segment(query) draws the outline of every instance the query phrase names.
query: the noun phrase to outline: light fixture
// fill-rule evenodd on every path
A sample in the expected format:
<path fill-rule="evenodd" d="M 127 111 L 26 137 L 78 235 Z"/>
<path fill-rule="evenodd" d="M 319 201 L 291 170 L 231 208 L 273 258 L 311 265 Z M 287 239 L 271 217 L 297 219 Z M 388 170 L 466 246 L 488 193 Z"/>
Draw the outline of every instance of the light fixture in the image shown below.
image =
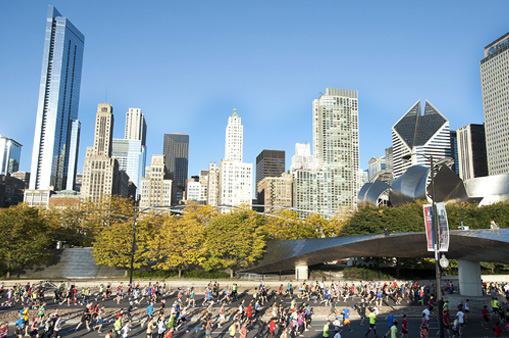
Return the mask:
<path fill-rule="evenodd" d="M 449 265 L 449 261 L 446 257 L 445 254 L 442 254 L 440 259 L 439 262 L 440 266 L 444 269 L 447 269 Z"/>

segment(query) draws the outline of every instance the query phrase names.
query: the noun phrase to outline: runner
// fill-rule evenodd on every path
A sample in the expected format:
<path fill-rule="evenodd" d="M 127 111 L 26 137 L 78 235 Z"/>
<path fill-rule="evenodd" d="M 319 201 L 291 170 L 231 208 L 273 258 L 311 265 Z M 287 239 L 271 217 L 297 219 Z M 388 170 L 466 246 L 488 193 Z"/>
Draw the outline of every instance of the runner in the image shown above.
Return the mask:
<path fill-rule="evenodd" d="M 369 326 L 368 330 L 365 335 L 367 337 L 370 332 L 373 331 L 375 337 L 379 337 L 378 336 L 376 332 L 376 318 L 377 316 L 375 310 L 376 309 L 370 308 L 369 321 Z"/>

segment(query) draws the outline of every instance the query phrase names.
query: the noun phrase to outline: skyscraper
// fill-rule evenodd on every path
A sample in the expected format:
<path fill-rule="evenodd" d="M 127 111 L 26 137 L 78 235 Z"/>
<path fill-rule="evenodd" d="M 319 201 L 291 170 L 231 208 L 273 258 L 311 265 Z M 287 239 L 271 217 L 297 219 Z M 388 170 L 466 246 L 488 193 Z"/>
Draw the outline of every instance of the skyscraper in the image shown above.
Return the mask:
<path fill-rule="evenodd" d="M 461 179 L 466 180 L 478 177 L 487 176 L 488 172 L 486 154 L 485 137 L 484 126 L 477 124 L 470 124 L 457 129 L 458 153 L 458 161 L 459 175 Z"/>
<path fill-rule="evenodd" d="M 267 177 L 280 177 L 285 171 L 285 151 L 281 150 L 268 150 L 264 149 L 256 158 L 256 187 L 260 181 Z"/>
<path fill-rule="evenodd" d="M 128 193 L 128 181 L 129 177 L 124 172 L 120 172 L 118 162 L 116 158 L 111 157 L 112 149 L 112 135 L 114 119 L 112 105 L 105 103 L 100 103 L 98 107 L 95 126 L 94 143 L 93 147 L 88 147 L 86 154 L 83 172 L 83 180 L 81 190 L 81 197 L 89 199 L 93 201 L 100 201 L 106 195 L 118 194 L 127 197 Z"/>
<path fill-rule="evenodd" d="M 262 210 L 265 212 L 271 212 L 278 209 L 285 208 L 290 208 L 292 205 L 292 177 L 290 173 L 282 172 L 279 177 L 269 176 L 262 179 L 257 185 L 258 204 L 263 205 Z"/>
<path fill-rule="evenodd" d="M 219 179 L 219 197 L 221 205 L 238 206 L 244 204 L 251 206 L 252 202 L 252 163 L 242 163 L 243 153 L 243 128 L 240 117 L 235 108 L 232 115 L 228 119 L 228 124 L 226 128 L 225 139 L 225 158 L 220 162 Z"/>
<path fill-rule="evenodd" d="M 0 135 L 0 175 L 10 175 L 13 173 L 18 171 L 20 162 L 21 150 L 22 145 L 14 140 Z"/>
<path fill-rule="evenodd" d="M 480 67 L 485 129 L 488 168 L 489 175 L 496 175 L 509 173 L 509 32 L 486 46 L 484 49 L 484 57 L 480 62 Z"/>
<path fill-rule="evenodd" d="M 141 179 L 145 176 L 146 154 L 146 147 L 142 145 L 142 140 L 122 139 L 113 139 L 112 144 L 112 157 L 115 157 L 118 161 L 120 171 L 125 171 L 128 175 L 131 182 L 133 182 L 137 189 L 137 194 L 140 195 L 141 183 Z"/>
<path fill-rule="evenodd" d="M 440 159 L 447 157 L 451 157 L 451 147 L 449 121 L 429 102 L 426 100 L 424 108 L 424 114 L 421 115 L 421 102 L 419 99 L 396 123 L 392 128 L 393 160 L 394 179 L 399 178 L 410 166 L 419 164 L 420 165 L 429 166 L 430 162 L 426 157 L 418 155 L 411 156 L 411 161 L 402 160 L 404 156 L 416 153 L 420 153 L 427 156 L 433 155 L 435 162 Z"/>
<path fill-rule="evenodd" d="M 189 147 L 189 135 L 178 133 L 174 133 L 170 134 L 164 134 L 164 139 L 163 152 L 165 159 L 166 172 L 169 178 L 173 180 L 172 204 L 177 204 L 184 199 L 184 195 L 188 173 Z"/>
<path fill-rule="evenodd" d="M 313 101 L 313 155 L 317 159 L 320 170 L 331 171 L 331 199 L 332 209 L 336 213 L 346 208 L 355 208 L 357 203 L 359 163 L 359 138 L 358 115 L 358 105 L 357 90 L 327 88 L 326 93 Z"/>
<path fill-rule="evenodd" d="M 143 113 L 142 113 L 140 108 L 129 108 L 129 110 L 126 114 L 125 137 L 123 137 L 127 140 L 140 140 L 142 145 L 142 146 L 146 146 L 146 132 L 147 128 Z"/>
<path fill-rule="evenodd" d="M 295 147 L 295 154 L 292 158 L 291 168 L 292 182 L 292 206 L 303 216 L 308 216 L 314 213 L 319 213 L 328 218 L 332 217 L 334 213 L 332 202 L 332 175 L 330 171 L 319 168 L 317 158 L 311 154 L 311 149 L 309 144 L 301 144 L 297 143 Z"/>
<path fill-rule="evenodd" d="M 55 190 L 73 189 L 75 172 L 75 164 L 77 160 L 79 140 L 79 131 L 78 113 L 84 41 L 84 36 L 69 20 L 61 15 L 54 7 L 49 5 L 47 17 L 44 48 L 35 133 L 31 168 L 30 189 L 47 189 L 52 186 Z"/>
<path fill-rule="evenodd" d="M 450 139 L 451 157 L 454 161 L 454 165 L 450 169 L 458 175 L 459 175 L 458 156 L 458 149 L 457 132 L 455 131 L 450 131 Z"/>
<path fill-rule="evenodd" d="M 152 207 L 171 206 L 172 194 L 172 180 L 167 178 L 165 167 L 165 160 L 164 155 L 152 155 L 152 160 L 150 166 L 146 168 L 146 175 L 141 181 L 141 191 L 140 208 L 144 209 L 147 208 Z"/>
<path fill-rule="evenodd" d="M 235 108 L 232 115 L 228 119 L 228 123 L 226 129 L 225 152 L 225 156 L 224 160 L 242 162 L 243 150 L 243 127 L 241 123 L 241 119 L 237 113 Z"/>

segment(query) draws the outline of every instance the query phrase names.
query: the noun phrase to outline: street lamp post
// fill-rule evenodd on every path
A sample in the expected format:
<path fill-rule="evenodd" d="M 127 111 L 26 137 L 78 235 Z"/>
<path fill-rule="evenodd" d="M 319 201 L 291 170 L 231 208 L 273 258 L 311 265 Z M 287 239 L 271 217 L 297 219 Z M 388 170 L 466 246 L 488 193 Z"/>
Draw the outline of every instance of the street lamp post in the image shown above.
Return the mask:
<path fill-rule="evenodd" d="M 420 155 L 429 160 L 430 162 L 431 187 L 432 189 L 431 193 L 432 205 L 432 221 L 434 248 L 435 263 L 436 283 L 436 293 L 438 305 L 437 314 L 438 312 L 438 318 L 440 338 L 444 338 L 444 326 L 442 314 L 444 301 L 443 300 L 441 286 L 441 271 L 439 255 L 439 226 L 438 222 L 436 205 L 435 192 L 435 183 L 434 166 L 433 155 L 428 156 L 424 154 L 420 153 L 414 153 L 403 156 L 403 160 L 409 160 L 412 155 Z"/>
<path fill-rule="evenodd" d="M 133 219 L 132 238 L 131 254 L 130 271 L 130 276 L 129 283 L 132 287 L 133 276 L 134 262 L 135 249 L 136 241 L 136 235 L 137 215 L 138 207 L 139 199 L 134 201 L 134 215 Z"/>

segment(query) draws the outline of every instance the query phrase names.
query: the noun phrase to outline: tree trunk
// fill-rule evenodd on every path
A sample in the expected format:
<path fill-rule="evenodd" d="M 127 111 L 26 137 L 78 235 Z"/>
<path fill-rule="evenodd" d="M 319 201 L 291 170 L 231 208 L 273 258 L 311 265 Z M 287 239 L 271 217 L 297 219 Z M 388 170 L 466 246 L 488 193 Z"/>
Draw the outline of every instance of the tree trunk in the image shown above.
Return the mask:
<path fill-rule="evenodd" d="M 8 271 L 7 269 L 6 275 L 6 279 L 10 279 L 11 274 L 9 269 Z"/>
<path fill-rule="evenodd" d="M 182 274 L 182 270 L 179 266 L 178 271 L 178 278 L 180 279 Z"/>
<path fill-rule="evenodd" d="M 230 278 L 233 279 L 234 277 L 234 270 L 232 269 L 230 269 Z"/>

